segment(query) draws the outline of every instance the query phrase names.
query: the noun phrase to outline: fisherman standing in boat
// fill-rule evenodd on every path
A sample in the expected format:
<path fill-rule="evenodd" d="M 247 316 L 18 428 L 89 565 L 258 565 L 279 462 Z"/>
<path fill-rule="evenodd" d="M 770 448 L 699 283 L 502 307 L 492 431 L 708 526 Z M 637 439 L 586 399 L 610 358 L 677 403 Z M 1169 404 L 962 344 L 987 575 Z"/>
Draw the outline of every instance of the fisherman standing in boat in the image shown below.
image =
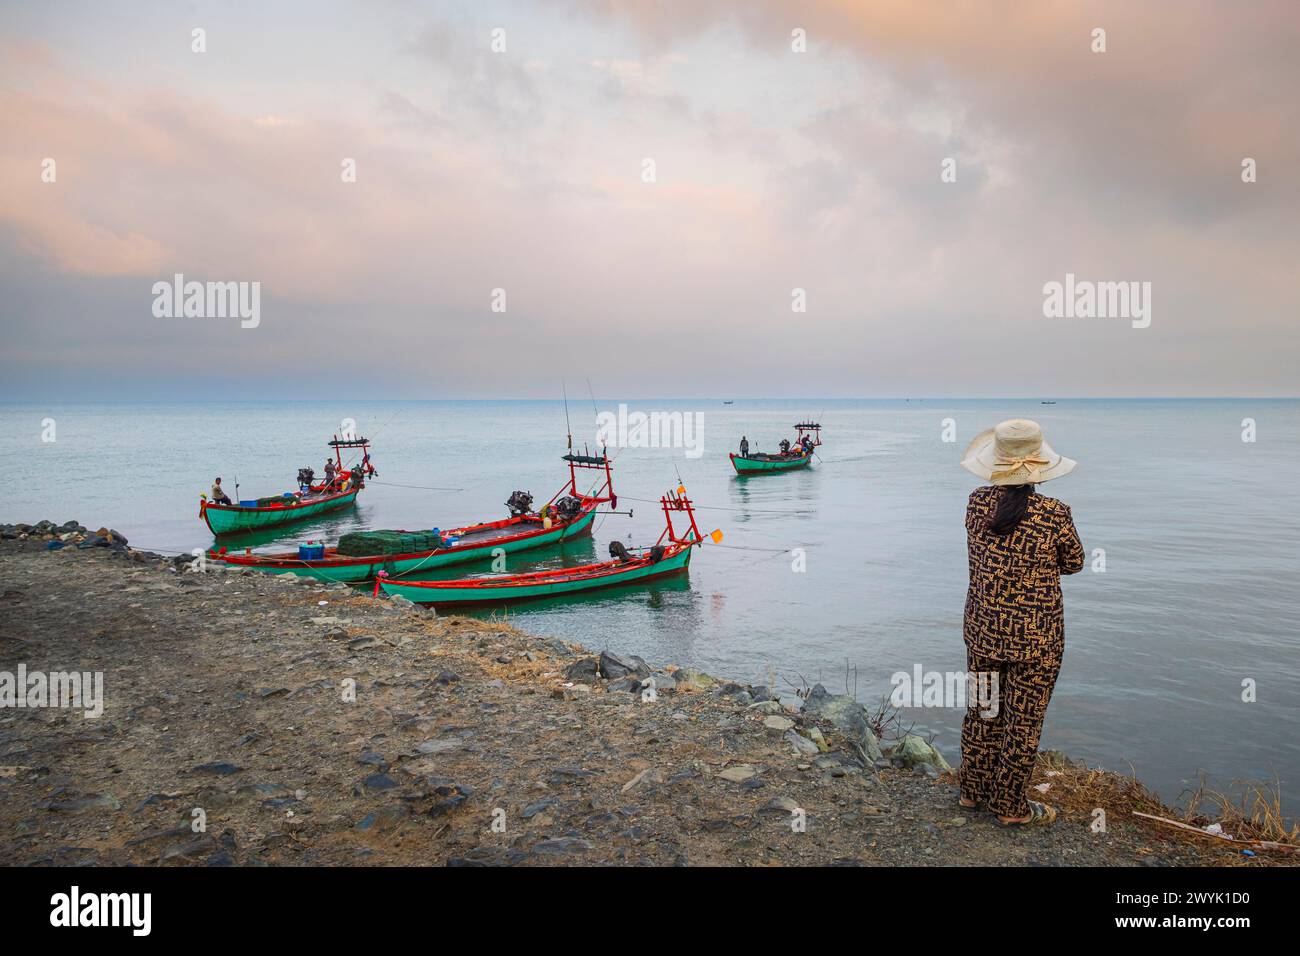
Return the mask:
<path fill-rule="evenodd" d="M 335 480 L 335 466 L 333 460 L 327 459 L 324 466 L 325 480 L 326 489 L 332 488 Z"/>
<path fill-rule="evenodd" d="M 220 477 L 216 477 L 211 490 L 211 498 L 213 503 L 227 505 L 232 504 L 231 500 L 222 489 Z"/>
<path fill-rule="evenodd" d="M 739 447 L 741 457 L 747 457 L 749 454 L 749 444 L 746 437 L 742 436 Z"/>

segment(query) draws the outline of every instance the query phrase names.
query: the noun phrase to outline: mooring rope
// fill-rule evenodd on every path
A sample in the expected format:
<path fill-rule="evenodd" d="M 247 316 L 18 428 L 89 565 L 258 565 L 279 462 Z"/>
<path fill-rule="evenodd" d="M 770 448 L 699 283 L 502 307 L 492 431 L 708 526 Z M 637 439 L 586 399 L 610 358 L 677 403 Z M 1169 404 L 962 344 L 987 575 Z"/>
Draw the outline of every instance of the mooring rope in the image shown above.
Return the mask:
<path fill-rule="evenodd" d="M 692 507 L 696 510 L 715 510 L 746 514 L 785 514 L 789 515 L 806 514 L 815 514 L 817 509 L 796 509 L 790 510 L 772 509 L 735 508 L 723 506 L 708 506 L 692 503 Z M 659 504 L 658 499 L 644 499 L 621 495 L 618 497 L 643 503 Z"/>

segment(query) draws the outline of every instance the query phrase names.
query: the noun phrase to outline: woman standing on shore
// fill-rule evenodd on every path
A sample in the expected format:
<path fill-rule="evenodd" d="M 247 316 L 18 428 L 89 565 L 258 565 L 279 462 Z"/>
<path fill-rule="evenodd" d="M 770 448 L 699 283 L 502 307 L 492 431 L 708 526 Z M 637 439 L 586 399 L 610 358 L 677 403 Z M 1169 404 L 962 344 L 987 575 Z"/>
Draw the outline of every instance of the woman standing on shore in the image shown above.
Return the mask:
<path fill-rule="evenodd" d="M 1006 826 L 1045 824 L 1055 820 L 1056 808 L 1026 799 L 1026 789 L 1036 759 L 1043 720 L 1060 667 L 1064 646 L 1064 616 L 1059 576 L 1082 570 L 1084 553 L 1067 504 L 1034 492 L 1034 485 L 1070 473 L 1077 463 L 1053 452 L 1036 421 L 1009 419 L 977 436 L 966 451 L 961 466 L 992 484 L 976 489 L 970 496 L 965 521 L 968 535 L 969 587 L 963 622 L 969 672 L 990 675 L 996 695 L 992 706 L 972 700 L 962 723 L 961 805 L 972 808 L 984 804 Z"/>

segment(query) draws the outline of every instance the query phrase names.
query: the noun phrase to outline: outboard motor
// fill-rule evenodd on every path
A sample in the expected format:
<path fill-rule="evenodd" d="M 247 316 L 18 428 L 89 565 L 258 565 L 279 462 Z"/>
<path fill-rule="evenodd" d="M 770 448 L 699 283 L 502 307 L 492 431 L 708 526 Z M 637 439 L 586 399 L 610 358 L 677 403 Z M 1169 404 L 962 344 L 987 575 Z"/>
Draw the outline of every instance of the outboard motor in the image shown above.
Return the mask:
<path fill-rule="evenodd" d="M 566 496 L 557 500 L 554 507 L 556 512 L 563 521 L 570 521 L 577 517 L 582 511 L 582 501 L 576 497 Z"/>
<path fill-rule="evenodd" d="M 533 497 L 530 492 L 516 490 L 511 495 L 505 504 L 508 508 L 512 517 L 516 517 L 530 513 L 532 509 Z"/>
<path fill-rule="evenodd" d="M 362 466 L 358 464 L 352 468 L 350 473 L 351 477 L 351 482 L 353 487 L 362 487 L 365 475 Z"/>
<path fill-rule="evenodd" d="M 611 557 L 625 563 L 632 559 L 627 549 L 620 541 L 612 540 L 609 545 L 609 553 Z"/>
<path fill-rule="evenodd" d="M 666 548 L 662 545 L 655 545 L 650 549 L 649 556 L 650 563 L 657 563 L 663 558 L 666 552 Z"/>
<path fill-rule="evenodd" d="M 298 475 L 298 483 L 299 487 L 306 487 L 311 485 L 314 479 L 314 471 L 311 467 L 299 468 Z"/>
<path fill-rule="evenodd" d="M 781 454 L 785 455 L 789 453 L 790 443 L 788 439 L 782 439 L 779 445 Z"/>

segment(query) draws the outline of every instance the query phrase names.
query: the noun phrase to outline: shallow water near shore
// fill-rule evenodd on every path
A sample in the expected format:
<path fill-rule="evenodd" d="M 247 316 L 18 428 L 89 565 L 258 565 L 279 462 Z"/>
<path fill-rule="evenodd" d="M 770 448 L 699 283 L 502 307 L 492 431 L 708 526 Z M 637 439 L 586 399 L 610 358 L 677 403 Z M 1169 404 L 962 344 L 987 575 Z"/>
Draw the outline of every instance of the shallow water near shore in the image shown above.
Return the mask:
<path fill-rule="evenodd" d="M 784 694 L 807 681 L 872 702 L 889 692 L 892 673 L 962 670 L 961 616 L 966 583 L 964 503 L 977 481 L 957 466 L 963 447 L 980 430 L 1013 415 L 1039 419 L 1057 450 L 1081 461 L 1076 473 L 1042 488 L 1071 504 L 1091 566 L 1065 582 L 1068 650 L 1041 744 L 1120 771 L 1128 766 L 1171 801 L 1201 772 L 1225 790 L 1237 779 L 1282 779 L 1285 810 L 1297 812 L 1289 786 L 1300 777 L 1300 570 L 1300 498 L 1290 486 L 1300 468 L 1300 402 L 1273 400 L 1058 400 L 793 401 L 630 400 L 629 410 L 700 413 L 704 454 L 692 459 L 681 449 L 613 448 L 619 506 L 636 514 L 600 516 L 592 538 L 512 557 L 510 571 L 604 559 L 612 537 L 637 545 L 653 544 L 663 525 L 657 497 L 682 480 L 698 506 L 701 529 L 722 528 L 726 540 L 695 553 L 689 576 L 509 608 L 510 622 L 529 630 L 761 684 L 772 678 Z M 11 470 L 0 503 L 0 522 L 73 519 L 116 527 L 138 548 L 179 553 L 213 543 L 198 515 L 198 496 L 217 474 L 244 498 L 288 490 L 300 466 L 322 468 L 326 440 L 349 417 L 372 440 L 379 474 L 352 509 L 289 529 L 259 547 L 280 548 L 361 528 L 453 526 L 505 515 L 504 499 L 518 487 L 545 501 L 564 482 L 565 412 L 561 402 L 330 402 L 304 403 L 0 405 L 0 442 Z M 770 450 L 806 415 L 826 426 L 819 462 L 809 471 L 744 479 L 736 478 L 725 456 L 745 434 L 757 449 Z M 955 763 L 960 710 L 927 708 L 907 712 Z M 569 410 L 578 447 L 595 437 L 592 402 L 571 400 Z M 1242 420 L 1256 422 L 1257 441 L 1242 442 Z M 955 420 L 956 442 L 941 441 L 947 418 Z M 1243 702 L 1243 682 L 1255 681 L 1257 701 Z M 1096 548 L 1105 550 L 1105 571 L 1092 571 Z M 54 419 L 55 441 L 42 441 L 45 419 Z M 804 549 L 806 571 L 795 571 L 793 549 Z M 470 564 L 439 576 L 487 570 Z M 600 410 L 617 411 L 618 401 L 598 400 Z"/>

